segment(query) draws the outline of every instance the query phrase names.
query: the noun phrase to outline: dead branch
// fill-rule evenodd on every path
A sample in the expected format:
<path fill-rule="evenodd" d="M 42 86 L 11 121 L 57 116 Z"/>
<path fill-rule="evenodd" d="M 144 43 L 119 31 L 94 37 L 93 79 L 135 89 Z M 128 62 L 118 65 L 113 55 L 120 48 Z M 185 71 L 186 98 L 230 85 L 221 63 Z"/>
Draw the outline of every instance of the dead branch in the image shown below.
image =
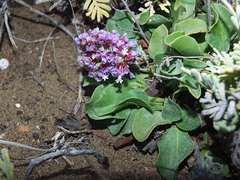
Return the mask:
<path fill-rule="evenodd" d="M 97 159 L 100 164 L 104 164 L 105 158 L 102 157 L 98 152 L 91 150 L 77 150 L 73 148 L 70 148 L 70 143 L 65 143 L 63 147 L 55 152 L 50 153 L 43 155 L 43 156 L 32 159 L 28 167 L 24 177 L 24 178 L 22 179 L 27 180 L 29 179 L 32 172 L 36 166 L 43 162 L 47 160 L 56 158 L 62 156 L 76 156 L 84 154 L 87 154 L 94 155 L 95 159 L 96 157 Z"/>
<path fill-rule="evenodd" d="M 29 146 L 18 143 L 8 141 L 0 140 L 0 144 L 12 145 L 20 147 L 25 148 L 36 151 L 40 151 L 45 152 L 51 151 L 57 148 L 51 149 L 44 149 L 36 148 Z"/>
<path fill-rule="evenodd" d="M 70 32 L 65 26 L 51 17 L 43 13 L 42 12 L 35 9 L 33 7 L 21 0 L 14 0 L 18 3 L 30 9 L 30 11 L 31 11 L 40 15 L 43 17 L 44 17 L 50 20 L 55 26 L 59 28 L 72 38 L 74 41 L 75 35 Z"/>
<path fill-rule="evenodd" d="M 131 15 L 135 22 L 138 28 L 139 32 L 143 38 L 146 42 L 148 45 L 149 43 L 149 41 L 142 29 L 139 23 L 138 22 L 138 21 L 133 13 L 130 9 L 128 5 L 126 0 L 121 0 L 125 7 L 128 13 Z"/>
<path fill-rule="evenodd" d="M 7 2 L 6 0 L 2 0 L 2 8 L 0 10 L 1 11 L 3 12 L 3 18 L 0 31 L 0 41 L 2 38 L 3 28 L 4 24 L 7 30 L 8 36 L 11 43 L 15 48 L 18 48 L 14 40 L 13 39 L 12 35 L 11 30 L 8 23 L 8 17 L 10 14 L 9 8 L 8 7 Z"/>

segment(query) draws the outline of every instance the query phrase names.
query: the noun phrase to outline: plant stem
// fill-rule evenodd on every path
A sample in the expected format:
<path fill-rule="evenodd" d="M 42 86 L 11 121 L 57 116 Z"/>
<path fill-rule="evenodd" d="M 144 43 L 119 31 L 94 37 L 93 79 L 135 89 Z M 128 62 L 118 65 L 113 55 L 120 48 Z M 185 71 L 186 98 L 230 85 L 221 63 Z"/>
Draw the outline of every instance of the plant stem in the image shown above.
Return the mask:
<path fill-rule="evenodd" d="M 130 14 L 134 20 L 139 30 L 139 32 L 143 38 L 145 40 L 147 44 L 149 44 L 149 40 L 148 39 L 144 33 L 139 23 L 138 22 L 138 21 L 133 13 L 129 8 L 127 2 L 125 0 L 121 0 L 123 4 L 124 4 L 126 9 Z"/>

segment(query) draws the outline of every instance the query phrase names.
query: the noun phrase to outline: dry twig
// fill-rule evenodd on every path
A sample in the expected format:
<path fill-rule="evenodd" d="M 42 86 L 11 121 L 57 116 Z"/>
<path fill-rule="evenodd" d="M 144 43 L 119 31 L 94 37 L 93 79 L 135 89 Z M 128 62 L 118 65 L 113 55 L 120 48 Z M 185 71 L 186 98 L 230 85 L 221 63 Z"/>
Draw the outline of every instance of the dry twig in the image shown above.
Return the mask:
<path fill-rule="evenodd" d="M 3 19 L 1 24 L 0 33 L 0 41 L 2 38 L 3 28 L 4 24 L 7 30 L 9 39 L 12 45 L 16 48 L 18 48 L 14 40 L 13 39 L 11 32 L 11 30 L 8 23 L 8 17 L 10 14 L 10 12 L 7 4 L 7 0 L 2 0 L 2 8 L 0 10 L 1 11 L 3 12 Z"/>
<path fill-rule="evenodd" d="M 84 78 L 82 74 L 83 68 L 84 67 L 80 66 L 79 78 L 78 91 L 78 96 L 77 101 L 74 108 L 73 113 L 74 114 L 76 115 L 78 113 L 81 106 L 82 100 L 83 99 L 82 94 L 82 86 Z"/>
<path fill-rule="evenodd" d="M 41 39 L 31 40 L 31 41 L 20 38 L 18 38 L 14 36 L 12 37 L 16 40 L 17 40 L 21 41 L 25 43 L 35 43 L 48 40 L 53 40 L 61 38 L 60 36 L 54 37 L 40 38 Z"/>
<path fill-rule="evenodd" d="M 40 15 L 50 20 L 55 26 L 59 28 L 67 34 L 74 40 L 75 36 L 75 35 L 70 32 L 65 26 L 57 21 L 51 17 L 43 13 L 42 12 L 35 9 L 33 7 L 21 0 L 15 0 L 15 1 L 24 6 L 29 8 L 30 10 L 31 11 Z"/>
<path fill-rule="evenodd" d="M 125 7 L 128 13 L 131 15 L 135 22 L 138 28 L 139 32 L 139 33 L 145 41 L 148 45 L 149 44 L 149 40 L 148 39 L 144 33 L 139 23 L 138 22 L 138 21 L 133 13 L 130 9 L 128 5 L 126 0 L 121 0 Z"/>
<path fill-rule="evenodd" d="M 67 86 L 67 88 L 73 91 L 74 92 L 75 92 L 75 88 L 72 86 L 62 77 L 60 71 L 59 73 L 59 69 L 56 58 L 56 53 L 55 46 L 54 42 L 52 42 L 53 48 L 53 57 L 56 69 L 56 71 L 60 81 Z"/>
<path fill-rule="evenodd" d="M 30 72 L 32 75 L 34 80 L 43 88 L 46 87 L 42 84 L 44 83 L 41 83 L 38 79 L 33 73 L 31 70 Z"/>
<path fill-rule="evenodd" d="M 55 29 L 49 34 L 49 35 L 46 40 L 43 47 L 42 53 L 40 57 L 39 69 L 40 68 L 41 68 L 44 55 L 46 46 L 48 41 L 49 41 L 50 38 Z"/>

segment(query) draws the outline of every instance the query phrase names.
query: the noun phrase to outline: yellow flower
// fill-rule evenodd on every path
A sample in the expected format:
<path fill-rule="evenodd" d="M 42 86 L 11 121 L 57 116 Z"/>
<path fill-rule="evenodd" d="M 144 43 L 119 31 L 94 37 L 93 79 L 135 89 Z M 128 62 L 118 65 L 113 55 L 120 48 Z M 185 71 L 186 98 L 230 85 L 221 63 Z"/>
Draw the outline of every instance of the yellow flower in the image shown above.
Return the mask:
<path fill-rule="evenodd" d="M 166 7 L 171 5 L 169 1 L 167 0 L 159 0 L 161 1 L 157 0 L 153 1 L 150 0 L 148 1 L 143 5 L 147 8 L 139 8 L 139 11 L 144 12 L 150 11 L 150 15 L 151 17 L 154 13 L 155 15 L 154 4 L 157 3 L 158 3 L 158 4 L 162 11 L 164 11 L 168 13 L 169 13 L 169 11 Z"/>
<path fill-rule="evenodd" d="M 151 17 L 154 13 L 155 14 L 154 6 L 153 8 L 155 2 L 153 1 L 149 1 L 147 2 L 143 5 L 147 8 L 143 9 L 145 8 L 139 8 L 139 11 L 144 12 L 150 11 L 150 15 Z"/>
<path fill-rule="evenodd" d="M 166 11 L 164 12 L 169 13 L 169 11 L 166 7 L 166 6 L 170 6 L 171 5 L 169 1 L 167 0 L 162 0 L 162 2 L 158 1 L 157 2 L 162 11 Z"/>

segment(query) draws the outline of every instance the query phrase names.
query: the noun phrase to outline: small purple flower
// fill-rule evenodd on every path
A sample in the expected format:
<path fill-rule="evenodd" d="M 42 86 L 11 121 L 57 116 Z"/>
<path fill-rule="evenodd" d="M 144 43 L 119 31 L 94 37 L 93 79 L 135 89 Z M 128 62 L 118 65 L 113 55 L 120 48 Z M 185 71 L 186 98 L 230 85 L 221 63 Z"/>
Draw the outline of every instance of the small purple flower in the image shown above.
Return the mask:
<path fill-rule="evenodd" d="M 114 30 L 111 33 L 104 30 L 99 30 L 99 28 L 96 28 L 92 30 L 91 29 L 75 38 L 76 45 L 79 47 L 80 55 L 78 56 L 78 60 L 82 66 L 86 68 L 89 72 L 89 77 L 93 77 L 96 81 L 107 80 L 109 75 L 110 75 L 116 78 L 117 83 L 123 83 L 122 77 L 127 74 L 129 74 L 130 78 L 134 78 L 134 74 L 129 70 L 129 65 L 136 64 L 135 58 L 140 55 L 140 50 L 133 50 L 137 45 L 137 41 L 129 41 L 126 33 L 121 37 L 119 37 L 118 31 Z"/>

